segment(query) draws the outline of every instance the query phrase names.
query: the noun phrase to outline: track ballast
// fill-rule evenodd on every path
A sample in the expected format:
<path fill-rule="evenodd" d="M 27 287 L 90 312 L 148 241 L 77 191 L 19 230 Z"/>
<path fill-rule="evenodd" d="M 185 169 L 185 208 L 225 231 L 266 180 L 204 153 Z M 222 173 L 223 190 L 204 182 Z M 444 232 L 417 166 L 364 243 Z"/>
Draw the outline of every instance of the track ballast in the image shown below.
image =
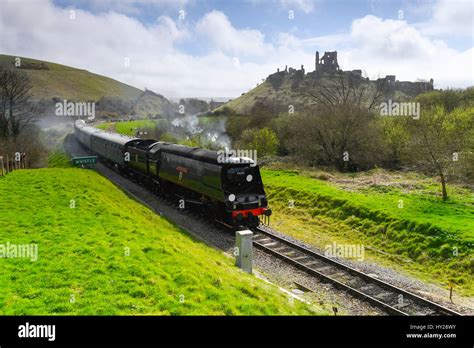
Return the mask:
<path fill-rule="evenodd" d="M 359 271 L 336 260 L 297 244 L 285 238 L 278 236 L 265 226 L 254 228 L 254 245 L 258 248 L 325 282 L 329 283 L 335 287 L 349 293 L 359 299 L 366 301 L 392 315 L 408 316 L 413 315 L 446 315 L 457 316 L 461 314 L 443 306 Z"/>

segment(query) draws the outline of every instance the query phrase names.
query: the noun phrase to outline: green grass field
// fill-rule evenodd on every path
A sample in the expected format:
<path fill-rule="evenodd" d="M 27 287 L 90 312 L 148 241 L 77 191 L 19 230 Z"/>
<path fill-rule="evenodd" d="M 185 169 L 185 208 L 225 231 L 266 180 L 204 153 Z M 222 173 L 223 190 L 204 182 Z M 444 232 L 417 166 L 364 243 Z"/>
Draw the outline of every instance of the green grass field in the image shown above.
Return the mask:
<path fill-rule="evenodd" d="M 147 315 L 268 315 L 325 314 L 314 307 L 290 300 L 278 288 L 240 271 L 234 265 L 234 260 L 196 240 L 174 225 L 128 197 L 109 181 L 93 171 L 81 169 L 50 168 L 44 169 L 15 171 L 0 179 L 0 244 L 36 244 L 38 248 L 38 259 L 32 262 L 30 258 L 0 258 L 0 315 Z M 68 161 L 60 154 L 50 157 L 50 165 L 66 166 Z"/>
<path fill-rule="evenodd" d="M 135 129 L 144 130 L 152 130 L 158 126 L 169 127 L 171 123 L 169 120 L 163 119 L 159 119 L 157 120 L 137 120 L 126 122 L 107 122 L 97 125 L 96 127 L 103 130 L 107 130 L 127 135 L 135 135 Z M 215 124 L 223 120 L 223 117 L 209 116 L 199 116 L 198 119 L 198 127 L 205 129 L 212 129 Z"/>
<path fill-rule="evenodd" d="M 154 138 L 152 137 L 157 136 L 155 131 L 157 127 L 161 131 L 160 138 L 157 140 L 180 144 L 193 147 L 199 147 L 209 149 L 216 149 L 220 146 L 210 140 L 206 135 L 209 133 L 215 133 L 216 129 L 220 129 L 220 123 L 225 122 L 225 117 L 219 116 L 200 116 L 196 126 L 203 131 L 198 134 L 191 134 L 188 129 L 183 127 L 174 127 L 170 119 L 144 120 L 138 120 L 127 122 L 108 122 L 97 125 L 97 128 L 131 136 L 135 136 L 137 131 L 145 131 L 149 134 L 143 137 Z"/>
<path fill-rule="evenodd" d="M 262 170 L 262 176 L 270 203 L 275 212 L 272 225 L 283 232 L 322 248 L 333 243 L 342 244 L 361 244 L 365 246 L 366 257 L 445 287 L 451 281 L 455 286 L 455 291 L 468 296 L 474 295 L 474 204 L 472 191 L 454 186 L 449 187 L 450 198 L 448 202 L 441 202 L 439 184 L 427 179 L 412 178 L 408 180 L 400 180 L 400 185 L 369 184 L 359 185 L 342 185 L 311 177 L 308 172 L 301 174 L 296 170 Z M 290 209 L 290 201 L 294 201 L 294 207 Z M 352 180 L 347 176 L 346 181 Z"/>
<path fill-rule="evenodd" d="M 101 129 L 115 132 L 126 135 L 133 136 L 136 132 L 135 128 L 142 130 L 148 130 L 153 129 L 160 124 L 160 121 L 165 122 L 165 120 L 134 120 L 136 121 L 122 122 L 108 122 L 97 125 L 97 128 Z"/>

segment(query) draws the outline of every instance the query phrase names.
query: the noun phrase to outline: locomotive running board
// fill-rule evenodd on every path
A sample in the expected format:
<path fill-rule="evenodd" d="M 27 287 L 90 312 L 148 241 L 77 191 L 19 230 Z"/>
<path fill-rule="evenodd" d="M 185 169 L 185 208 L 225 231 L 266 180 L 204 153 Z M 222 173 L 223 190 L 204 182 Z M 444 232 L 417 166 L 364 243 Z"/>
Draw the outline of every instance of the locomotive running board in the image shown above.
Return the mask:
<path fill-rule="evenodd" d="M 187 199 L 183 196 L 177 195 L 179 194 L 174 194 L 176 198 L 183 199 L 185 203 L 189 203 L 201 205 L 204 205 L 205 203 L 198 201 Z"/>

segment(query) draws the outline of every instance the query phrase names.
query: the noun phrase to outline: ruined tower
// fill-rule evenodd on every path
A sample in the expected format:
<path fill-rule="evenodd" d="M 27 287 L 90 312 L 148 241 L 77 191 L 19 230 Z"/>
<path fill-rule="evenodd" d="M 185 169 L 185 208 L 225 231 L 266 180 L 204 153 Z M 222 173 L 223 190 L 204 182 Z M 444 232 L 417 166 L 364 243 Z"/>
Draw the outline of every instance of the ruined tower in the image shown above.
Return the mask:
<path fill-rule="evenodd" d="M 315 71 L 320 72 L 326 72 L 331 73 L 335 72 L 339 70 L 339 66 L 337 60 L 337 51 L 331 52 L 325 52 L 322 58 L 320 60 L 319 56 L 319 52 L 317 50 L 315 60 L 316 62 L 315 67 Z"/>

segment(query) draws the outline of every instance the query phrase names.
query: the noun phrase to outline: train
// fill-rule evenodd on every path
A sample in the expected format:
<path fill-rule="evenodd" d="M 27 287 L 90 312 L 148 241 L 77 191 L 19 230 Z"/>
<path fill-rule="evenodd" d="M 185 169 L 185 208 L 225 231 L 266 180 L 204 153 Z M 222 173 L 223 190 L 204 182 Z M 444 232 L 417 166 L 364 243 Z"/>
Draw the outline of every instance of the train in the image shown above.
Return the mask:
<path fill-rule="evenodd" d="M 256 227 L 264 221 L 268 223 L 271 214 L 261 177 L 259 168 L 252 159 L 235 155 L 223 156 L 220 152 L 150 139 L 143 139 L 105 131 L 86 124 L 84 120 L 77 120 L 74 124 L 74 136 L 83 147 L 97 156 L 103 162 L 114 167 L 117 171 L 133 177 L 152 191 L 176 199 L 180 208 L 189 207 L 196 210 L 218 222 L 230 227 Z"/>

